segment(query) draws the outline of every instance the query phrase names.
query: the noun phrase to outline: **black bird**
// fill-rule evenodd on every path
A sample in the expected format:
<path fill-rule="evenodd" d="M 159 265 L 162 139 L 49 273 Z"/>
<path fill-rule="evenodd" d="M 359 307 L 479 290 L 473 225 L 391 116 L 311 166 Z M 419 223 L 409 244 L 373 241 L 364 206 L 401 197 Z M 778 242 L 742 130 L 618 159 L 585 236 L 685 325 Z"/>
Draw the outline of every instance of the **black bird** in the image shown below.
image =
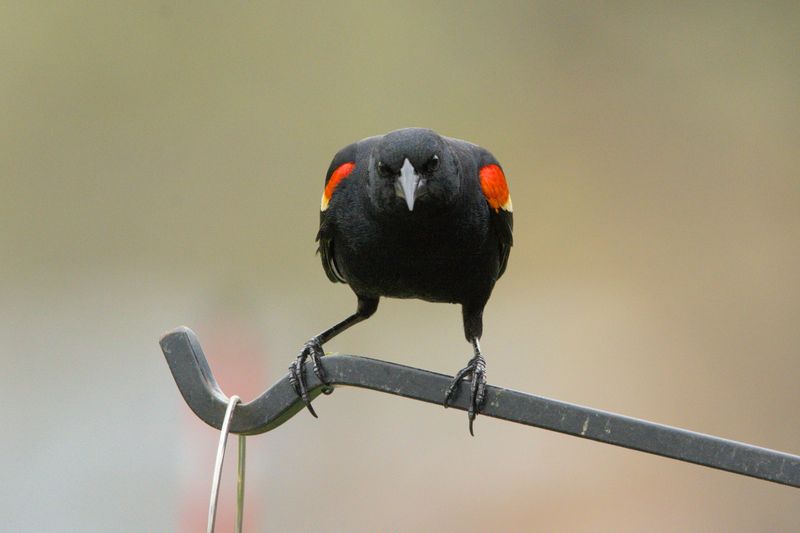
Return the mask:
<path fill-rule="evenodd" d="M 482 333 L 482 313 L 496 282 L 505 271 L 512 242 L 513 217 L 511 199 L 503 171 L 498 161 L 487 149 L 465 141 L 441 136 L 429 129 L 408 128 L 361 140 L 347 146 L 336 154 L 327 172 L 321 204 L 320 226 L 317 238 L 323 267 L 330 281 L 348 284 L 359 300 L 354 314 L 308 341 L 290 368 L 290 380 L 311 413 L 316 416 L 307 394 L 303 365 L 310 358 L 316 375 L 325 384 L 326 378 L 318 359 L 324 355 L 322 345 L 343 331 L 375 314 L 380 297 L 409 298 L 461 304 L 465 337 L 473 345 L 474 355 L 465 368 L 458 372 L 445 394 L 445 408 L 455 394 L 461 380 L 470 378 L 469 430 L 485 398 L 486 366 L 479 343 Z"/>

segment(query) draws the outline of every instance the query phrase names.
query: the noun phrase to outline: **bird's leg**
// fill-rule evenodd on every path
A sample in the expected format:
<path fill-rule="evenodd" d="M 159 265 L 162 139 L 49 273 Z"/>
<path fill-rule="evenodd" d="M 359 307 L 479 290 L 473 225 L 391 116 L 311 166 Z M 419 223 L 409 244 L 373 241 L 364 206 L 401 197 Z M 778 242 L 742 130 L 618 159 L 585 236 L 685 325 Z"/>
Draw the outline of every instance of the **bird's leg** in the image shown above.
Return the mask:
<path fill-rule="evenodd" d="M 312 406 L 308 395 L 307 384 L 304 369 L 306 360 L 311 358 L 313 373 L 327 387 L 322 391 L 328 395 L 333 390 L 328 387 L 329 383 L 323 367 L 320 362 L 320 358 L 324 355 L 322 345 L 350 327 L 366 319 L 374 313 L 377 308 L 378 299 L 367 299 L 359 297 L 357 312 L 306 342 L 295 360 L 289 367 L 289 380 L 295 391 L 302 399 L 310 413 L 315 417 L 318 417 Z"/>
<path fill-rule="evenodd" d="M 446 392 L 444 406 L 448 407 L 449 403 L 453 398 L 460 382 L 468 377 L 471 381 L 470 392 L 470 398 L 468 412 L 470 434 L 474 436 L 473 427 L 474 419 L 485 400 L 486 382 L 486 363 L 481 353 L 480 347 L 477 337 L 471 340 L 474 350 L 474 356 L 463 369 L 459 371 L 451 382 Z"/>

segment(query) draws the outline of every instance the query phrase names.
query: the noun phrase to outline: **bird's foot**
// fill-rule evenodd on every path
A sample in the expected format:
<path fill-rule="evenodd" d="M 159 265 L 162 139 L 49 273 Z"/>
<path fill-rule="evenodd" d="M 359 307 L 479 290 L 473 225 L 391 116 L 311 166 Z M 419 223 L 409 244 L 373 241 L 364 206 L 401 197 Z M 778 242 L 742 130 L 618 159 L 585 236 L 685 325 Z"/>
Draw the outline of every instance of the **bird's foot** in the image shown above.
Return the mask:
<path fill-rule="evenodd" d="M 307 359 L 311 359 L 313 372 L 316 376 L 326 387 L 322 392 L 329 394 L 332 390 L 329 386 L 325 372 L 320 362 L 320 358 L 324 356 L 324 352 L 318 339 L 312 337 L 303 347 L 296 359 L 289 367 L 289 380 L 298 396 L 302 399 L 309 412 L 316 418 L 317 415 L 311 404 L 308 392 L 304 368 Z"/>
<path fill-rule="evenodd" d="M 448 407 L 450 402 L 454 397 L 460 382 L 467 379 L 471 381 L 470 392 L 470 398 L 468 412 L 470 434 L 474 436 L 473 427 L 473 423 L 478 412 L 485 400 L 486 392 L 486 362 L 479 352 L 468 362 L 467 366 L 459 371 L 451 382 L 446 392 L 444 403 L 444 407 Z"/>

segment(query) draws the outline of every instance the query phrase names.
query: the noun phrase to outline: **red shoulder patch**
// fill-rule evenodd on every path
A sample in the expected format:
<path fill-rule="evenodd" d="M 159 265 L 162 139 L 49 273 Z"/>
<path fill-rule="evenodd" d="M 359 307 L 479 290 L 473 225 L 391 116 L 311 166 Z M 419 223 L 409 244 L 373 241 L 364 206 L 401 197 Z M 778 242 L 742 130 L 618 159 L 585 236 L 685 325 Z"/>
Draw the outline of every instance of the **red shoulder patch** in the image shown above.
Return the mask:
<path fill-rule="evenodd" d="M 486 197 L 490 207 L 497 211 L 500 209 L 511 212 L 513 209 L 510 194 L 504 174 L 501 168 L 495 164 L 491 164 L 482 167 L 479 172 L 480 183 L 482 191 Z"/>
<path fill-rule="evenodd" d="M 338 167 L 332 174 L 326 185 L 322 196 L 321 205 L 321 210 L 324 211 L 327 207 L 333 192 L 340 182 L 350 174 L 354 170 L 356 166 L 354 162 L 346 162 Z"/>

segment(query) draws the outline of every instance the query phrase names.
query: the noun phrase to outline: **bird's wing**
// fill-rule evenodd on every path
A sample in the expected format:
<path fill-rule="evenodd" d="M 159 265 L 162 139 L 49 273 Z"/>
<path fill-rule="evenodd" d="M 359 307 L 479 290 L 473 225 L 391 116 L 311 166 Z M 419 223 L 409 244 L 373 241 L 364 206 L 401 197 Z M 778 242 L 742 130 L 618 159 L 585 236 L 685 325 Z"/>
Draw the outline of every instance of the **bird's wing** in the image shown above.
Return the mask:
<path fill-rule="evenodd" d="M 506 269 L 511 248 L 513 244 L 513 208 L 510 194 L 504 173 L 501 166 L 491 154 L 484 152 L 479 170 L 480 186 L 490 208 L 490 215 L 493 226 L 498 235 L 500 247 L 498 279 L 502 276 Z"/>
<path fill-rule="evenodd" d="M 341 181 L 351 174 L 355 167 L 356 144 L 354 143 L 344 148 L 337 153 L 330 165 L 326 175 L 325 184 L 321 202 L 320 219 L 320 226 L 316 239 L 318 243 L 318 253 L 320 254 L 323 267 L 328 278 L 334 283 L 338 282 L 347 283 L 336 263 L 334 249 L 334 243 L 335 225 L 334 218 L 329 209 L 329 204 L 335 189 Z"/>
<path fill-rule="evenodd" d="M 507 211 L 501 210 L 492 214 L 493 222 L 500 240 L 500 265 L 498 273 L 498 280 L 504 273 L 507 266 L 511 248 L 513 245 L 513 212 Z"/>
<path fill-rule="evenodd" d="M 324 271 L 331 282 L 339 282 L 346 283 L 345 279 L 338 268 L 335 261 L 333 232 L 333 224 L 329 216 L 326 216 L 326 211 L 321 211 L 320 216 L 320 228 L 316 238 L 318 245 L 317 251 L 320 255 Z"/>

